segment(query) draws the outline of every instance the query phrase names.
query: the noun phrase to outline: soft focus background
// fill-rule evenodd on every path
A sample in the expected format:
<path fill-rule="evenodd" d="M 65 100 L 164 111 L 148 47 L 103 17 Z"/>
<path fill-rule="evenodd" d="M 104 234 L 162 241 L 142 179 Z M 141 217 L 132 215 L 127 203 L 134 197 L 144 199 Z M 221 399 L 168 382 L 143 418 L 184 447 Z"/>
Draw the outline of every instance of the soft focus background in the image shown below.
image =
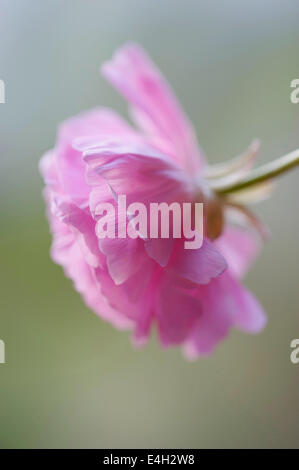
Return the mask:
<path fill-rule="evenodd" d="M 280 180 L 273 198 L 256 209 L 271 228 L 273 236 L 245 281 L 268 311 L 269 322 L 263 334 L 251 336 L 236 331 L 220 346 L 212 357 L 191 363 L 185 361 L 179 350 L 160 351 L 155 336 L 145 349 L 137 351 L 132 348 L 128 333 L 118 332 L 89 311 L 62 272 L 49 258 L 50 239 L 41 192 L 42 182 L 38 172 L 38 162 L 41 155 L 54 145 L 57 123 L 82 110 L 101 104 L 126 112 L 125 103 L 98 74 L 99 64 L 111 56 L 115 49 L 127 40 L 136 40 L 146 48 L 168 78 L 195 126 L 200 143 L 212 163 L 238 155 L 255 136 L 262 139 L 261 163 L 299 147 L 299 106 L 290 102 L 290 81 L 299 77 L 298 40 L 299 1 L 252 0 L 246 1 L 102 0 L 0 0 L 0 76 L 6 83 L 6 104 L 0 104 L 1 232 L 1 290 L 0 337 L 6 344 L 7 365 L 0 365 L 0 447 L 83 447 L 299 447 L 299 366 L 290 362 L 290 341 L 299 337 L 298 232 L 298 171 Z"/>

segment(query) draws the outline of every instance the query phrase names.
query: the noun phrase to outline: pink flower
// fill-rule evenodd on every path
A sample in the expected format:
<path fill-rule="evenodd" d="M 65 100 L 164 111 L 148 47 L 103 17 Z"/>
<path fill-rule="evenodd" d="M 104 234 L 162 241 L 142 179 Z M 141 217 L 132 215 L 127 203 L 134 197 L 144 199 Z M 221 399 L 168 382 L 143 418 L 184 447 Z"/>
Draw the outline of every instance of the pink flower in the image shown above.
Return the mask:
<path fill-rule="evenodd" d="M 209 354 L 233 326 L 251 333 L 259 332 L 265 326 L 265 314 L 256 299 L 239 281 L 257 253 L 258 245 L 255 235 L 249 230 L 231 225 L 223 225 L 226 208 L 215 196 L 208 181 L 205 177 L 210 170 L 199 148 L 191 125 L 164 78 L 139 46 L 130 44 L 120 49 L 111 61 L 103 65 L 102 73 L 128 101 L 137 129 L 132 127 L 111 110 L 99 108 L 70 119 L 60 126 L 56 147 L 42 158 L 40 168 L 46 185 L 45 194 L 53 240 L 51 254 L 54 261 L 62 266 L 89 307 L 101 317 L 119 328 L 133 330 L 134 344 L 142 344 L 147 340 L 153 322 L 157 325 L 159 340 L 163 346 L 181 345 L 188 358 Z M 133 238 L 98 239 L 96 235 L 97 205 L 105 201 L 117 206 L 116 195 L 126 195 L 128 202 L 167 202 L 204 201 L 207 207 L 205 215 L 207 226 L 202 248 L 186 251 L 182 239 L 159 239 Z M 231 175 L 236 175 L 252 164 L 248 158 Z"/>

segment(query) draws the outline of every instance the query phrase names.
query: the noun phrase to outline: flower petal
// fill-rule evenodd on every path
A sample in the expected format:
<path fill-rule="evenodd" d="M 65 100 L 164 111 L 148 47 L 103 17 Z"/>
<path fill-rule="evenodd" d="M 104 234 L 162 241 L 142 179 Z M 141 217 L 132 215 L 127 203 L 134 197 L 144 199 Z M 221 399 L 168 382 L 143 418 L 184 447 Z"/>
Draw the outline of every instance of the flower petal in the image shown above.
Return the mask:
<path fill-rule="evenodd" d="M 162 345 L 166 347 L 173 345 L 182 343 L 191 333 L 202 313 L 202 306 L 200 301 L 196 298 L 190 295 L 180 288 L 173 289 L 171 282 L 171 276 L 168 280 L 167 276 L 165 280 L 161 285 L 159 289 L 159 293 L 157 299 L 156 312 L 159 334 Z"/>
<path fill-rule="evenodd" d="M 243 278 L 252 263 L 256 258 L 260 249 L 260 243 L 256 236 L 248 230 L 243 229 L 231 226 L 227 226 L 221 236 L 214 242 L 216 246 L 223 255 L 227 261 L 230 272 L 238 278 Z"/>
<path fill-rule="evenodd" d="M 82 151 L 74 146 L 75 141 L 79 139 L 94 139 L 95 137 L 100 140 L 104 136 L 121 135 L 125 136 L 131 132 L 128 124 L 113 111 L 103 108 L 99 108 L 78 115 L 67 120 L 60 126 L 57 139 L 57 144 L 55 148 L 57 170 L 63 191 L 69 195 L 76 203 L 87 200 L 90 189 L 87 184 L 85 178 L 85 165 L 82 159 Z"/>
<path fill-rule="evenodd" d="M 174 258 L 170 265 L 171 269 L 173 269 L 177 275 L 189 280 L 197 284 L 207 284 L 214 278 L 220 275 L 227 267 L 226 261 L 213 244 L 206 239 L 204 239 L 201 248 L 197 249 L 184 249 L 183 240 L 176 244 L 176 251 L 173 257 Z"/>
<path fill-rule="evenodd" d="M 192 188 L 191 183 L 183 171 L 177 167 L 164 155 L 144 144 L 129 141 L 125 143 L 116 139 L 112 140 L 103 140 L 101 144 L 96 148 L 89 149 L 84 154 L 84 159 L 88 166 L 87 173 L 87 182 L 94 187 L 102 184 L 103 179 L 105 179 L 116 195 L 126 195 L 128 205 L 132 202 L 141 202 L 145 204 L 151 202 L 165 202 L 180 201 L 184 194 L 184 200 L 189 200 L 191 196 L 191 192 Z"/>
<path fill-rule="evenodd" d="M 127 44 L 116 52 L 112 60 L 104 63 L 101 69 L 102 73 L 128 101 L 133 106 L 134 117 L 138 119 L 138 123 L 148 134 L 160 137 L 170 143 L 180 164 L 191 173 L 200 169 L 203 163 L 196 141 L 193 129 L 170 87 L 159 71 L 141 47 L 135 44 Z"/>
<path fill-rule="evenodd" d="M 203 303 L 202 315 L 196 324 L 190 336 L 182 347 L 187 358 L 192 359 L 202 355 L 207 355 L 211 353 L 220 341 L 226 337 L 232 327 L 235 326 L 247 332 L 254 333 L 260 332 L 266 324 L 266 317 L 262 308 L 252 294 L 237 280 L 227 271 L 204 287 L 200 285 L 195 296 Z"/>

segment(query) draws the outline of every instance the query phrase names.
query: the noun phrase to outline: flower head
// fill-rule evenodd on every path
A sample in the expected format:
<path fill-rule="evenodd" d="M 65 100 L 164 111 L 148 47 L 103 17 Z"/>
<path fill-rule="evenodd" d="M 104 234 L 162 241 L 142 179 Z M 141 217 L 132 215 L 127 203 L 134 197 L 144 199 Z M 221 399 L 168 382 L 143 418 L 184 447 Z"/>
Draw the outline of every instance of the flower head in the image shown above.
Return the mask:
<path fill-rule="evenodd" d="M 233 326 L 251 333 L 259 332 L 265 325 L 265 315 L 257 300 L 240 282 L 259 249 L 258 237 L 251 227 L 264 231 L 262 224 L 240 203 L 242 197 L 253 197 L 241 191 L 235 193 L 234 198 L 225 193 L 225 187 L 242 180 L 251 167 L 256 155 L 256 143 L 242 156 L 227 166 L 209 167 L 198 145 L 192 126 L 164 78 L 143 50 L 135 44 L 129 44 L 120 49 L 111 60 L 103 65 L 102 73 L 128 102 L 136 127 L 132 127 L 113 111 L 101 108 L 84 113 L 63 123 L 60 127 L 55 148 L 42 158 L 40 168 L 46 185 L 45 196 L 53 239 L 51 252 L 53 260 L 62 266 L 89 307 L 101 317 L 119 328 L 132 329 L 134 344 L 142 344 L 147 340 L 152 325 L 157 324 L 159 340 L 163 346 L 181 345 L 188 358 L 209 354 Z M 183 238 L 149 238 L 145 236 L 110 238 L 98 238 L 96 228 L 99 217 L 97 209 L 104 201 L 120 212 L 118 195 L 125 195 L 128 203 L 141 202 L 147 207 L 152 203 L 167 203 L 204 202 L 204 238 L 201 248 L 188 250 L 184 248 Z M 229 210 L 246 221 L 239 226 L 230 224 L 227 219 Z M 126 226 L 131 219 L 125 209 L 121 215 Z M 259 189 L 265 195 L 269 186 Z"/>

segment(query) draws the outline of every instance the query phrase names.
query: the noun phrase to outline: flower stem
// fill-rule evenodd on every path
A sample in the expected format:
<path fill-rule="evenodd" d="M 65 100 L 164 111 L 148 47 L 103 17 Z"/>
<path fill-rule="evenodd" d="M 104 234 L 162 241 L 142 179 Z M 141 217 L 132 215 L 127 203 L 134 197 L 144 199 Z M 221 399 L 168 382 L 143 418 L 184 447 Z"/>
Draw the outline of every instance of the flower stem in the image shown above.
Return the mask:
<path fill-rule="evenodd" d="M 214 190 L 221 196 L 247 188 L 271 179 L 281 175 L 286 172 L 299 165 L 299 149 L 298 149 L 290 153 L 260 167 L 252 170 L 249 174 L 243 181 L 222 186 Z"/>

